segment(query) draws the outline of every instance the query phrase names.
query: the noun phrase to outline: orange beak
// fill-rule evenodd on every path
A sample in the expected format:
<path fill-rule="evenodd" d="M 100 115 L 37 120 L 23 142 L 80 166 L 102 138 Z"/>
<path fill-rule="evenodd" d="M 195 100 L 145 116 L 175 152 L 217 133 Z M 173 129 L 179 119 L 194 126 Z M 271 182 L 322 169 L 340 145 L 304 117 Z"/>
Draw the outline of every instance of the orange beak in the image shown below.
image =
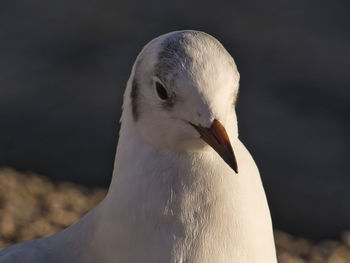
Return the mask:
<path fill-rule="evenodd" d="M 230 141 L 226 131 L 222 124 L 217 120 L 215 119 L 212 124 L 210 128 L 195 125 L 191 123 L 191 124 L 199 133 L 202 139 L 212 147 L 230 167 L 238 174 L 238 170 L 237 163 Z"/>

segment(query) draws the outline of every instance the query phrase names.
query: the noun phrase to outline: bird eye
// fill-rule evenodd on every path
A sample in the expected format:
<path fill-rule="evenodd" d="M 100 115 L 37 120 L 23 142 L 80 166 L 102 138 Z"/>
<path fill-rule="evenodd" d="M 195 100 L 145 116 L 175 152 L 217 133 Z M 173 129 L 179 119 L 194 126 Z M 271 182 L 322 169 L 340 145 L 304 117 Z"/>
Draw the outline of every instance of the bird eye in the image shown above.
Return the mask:
<path fill-rule="evenodd" d="M 156 85 L 156 90 L 158 95 L 160 99 L 164 100 L 168 99 L 168 95 L 166 90 L 164 86 L 159 82 L 158 81 L 154 84 Z"/>

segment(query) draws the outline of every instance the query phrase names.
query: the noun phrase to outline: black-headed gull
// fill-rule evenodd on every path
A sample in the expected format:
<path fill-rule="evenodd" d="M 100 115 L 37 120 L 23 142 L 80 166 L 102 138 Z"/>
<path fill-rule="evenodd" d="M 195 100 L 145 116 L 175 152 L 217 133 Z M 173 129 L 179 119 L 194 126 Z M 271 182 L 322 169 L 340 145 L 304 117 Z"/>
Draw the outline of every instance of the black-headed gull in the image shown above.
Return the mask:
<path fill-rule="evenodd" d="M 96 207 L 75 224 L 61 232 L 48 237 L 14 245 L 0 251 L 0 262 L 71 263 L 134 263 L 139 262 L 204 263 L 222 262 L 249 263 L 276 263 L 276 255 L 269 209 L 258 170 L 251 156 L 238 138 L 238 132 L 235 107 L 239 84 L 239 75 L 234 60 L 220 43 L 214 37 L 202 32 L 186 30 L 173 32 L 158 37 L 146 45 L 136 59 L 125 91 L 120 133 L 112 181 L 106 198 Z"/>

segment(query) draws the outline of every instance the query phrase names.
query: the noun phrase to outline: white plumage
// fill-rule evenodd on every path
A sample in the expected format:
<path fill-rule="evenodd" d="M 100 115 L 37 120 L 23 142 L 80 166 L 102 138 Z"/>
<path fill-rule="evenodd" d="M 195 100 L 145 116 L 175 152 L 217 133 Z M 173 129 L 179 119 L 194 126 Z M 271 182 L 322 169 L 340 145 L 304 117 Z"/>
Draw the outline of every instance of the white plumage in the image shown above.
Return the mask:
<path fill-rule="evenodd" d="M 276 262 L 276 257 L 270 215 L 259 173 L 251 156 L 238 138 L 235 104 L 239 83 L 239 74 L 232 58 L 217 40 L 205 33 L 194 31 L 177 31 L 160 36 L 146 45 L 137 58 L 125 91 L 120 133 L 112 181 L 106 198 L 95 208 L 74 225 L 52 236 L 15 245 L 0 251 L 0 262 L 71 263 L 75 262 L 88 263 L 133 263 L 140 262 L 203 263 L 208 262 L 271 263 Z"/>

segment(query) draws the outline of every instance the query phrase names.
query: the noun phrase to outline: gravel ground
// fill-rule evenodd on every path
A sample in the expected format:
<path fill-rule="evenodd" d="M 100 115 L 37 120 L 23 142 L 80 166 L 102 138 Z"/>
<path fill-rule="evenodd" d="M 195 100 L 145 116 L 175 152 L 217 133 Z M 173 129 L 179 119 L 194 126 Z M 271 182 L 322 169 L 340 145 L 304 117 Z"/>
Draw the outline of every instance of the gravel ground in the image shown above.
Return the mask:
<path fill-rule="evenodd" d="M 32 173 L 21 173 L 9 168 L 0 168 L 0 247 L 4 247 L 19 242 L 52 234 L 70 225 L 75 222 L 89 210 L 95 206 L 102 200 L 106 193 L 106 189 L 100 188 L 88 188 L 66 182 L 60 182 L 54 183 L 45 177 L 40 176 Z M 280 263 L 346 263 L 350 262 L 350 233 L 345 232 L 343 236 L 342 240 L 326 240 L 316 243 L 304 238 L 294 237 L 279 230 L 275 230 L 275 235 L 278 257 Z"/>

